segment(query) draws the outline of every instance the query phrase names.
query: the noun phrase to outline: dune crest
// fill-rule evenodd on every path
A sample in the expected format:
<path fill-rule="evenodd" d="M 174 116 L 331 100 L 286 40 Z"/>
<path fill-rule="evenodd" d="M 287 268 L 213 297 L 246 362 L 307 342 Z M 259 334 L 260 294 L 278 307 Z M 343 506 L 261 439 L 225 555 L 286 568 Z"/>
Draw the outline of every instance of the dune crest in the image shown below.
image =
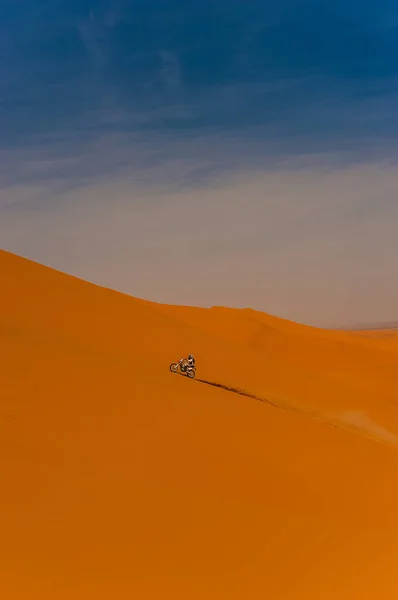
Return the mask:
<path fill-rule="evenodd" d="M 398 595 L 398 335 L 324 330 L 303 326 L 258 312 L 217 307 L 210 309 L 158 305 L 95 286 L 0 250 L 1 293 L 0 298 L 0 475 L 3 489 L 0 498 L 0 596 L 8 600 L 167 599 L 179 600 L 246 599 L 305 600 L 360 599 L 394 600 Z M 169 364 L 191 351 L 197 359 L 197 379 L 193 381 L 169 372 Z"/>

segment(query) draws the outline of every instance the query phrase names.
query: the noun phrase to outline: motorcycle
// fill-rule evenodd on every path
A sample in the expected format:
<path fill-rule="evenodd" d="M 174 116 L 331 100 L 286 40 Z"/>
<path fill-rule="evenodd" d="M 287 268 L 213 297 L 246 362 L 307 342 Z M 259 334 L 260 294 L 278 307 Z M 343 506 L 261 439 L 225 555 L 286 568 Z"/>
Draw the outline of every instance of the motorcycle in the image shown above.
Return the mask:
<path fill-rule="evenodd" d="M 172 363 L 170 366 L 170 371 L 174 373 L 177 373 L 179 369 L 183 375 L 184 374 L 188 376 L 186 377 L 193 378 L 195 377 L 195 366 L 189 367 L 191 366 L 186 365 L 186 359 L 182 359 L 176 363 Z"/>

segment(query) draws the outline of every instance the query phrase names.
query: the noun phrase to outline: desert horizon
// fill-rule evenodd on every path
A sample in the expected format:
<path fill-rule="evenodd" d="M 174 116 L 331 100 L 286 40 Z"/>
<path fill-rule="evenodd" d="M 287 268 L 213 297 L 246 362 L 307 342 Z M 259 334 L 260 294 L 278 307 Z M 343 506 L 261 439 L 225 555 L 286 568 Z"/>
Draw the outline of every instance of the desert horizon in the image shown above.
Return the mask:
<path fill-rule="evenodd" d="M 48 268 L 57 271 L 75 279 L 85 282 L 97 287 L 110 290 L 120 294 L 132 297 L 159 305 L 165 305 L 178 307 L 211 309 L 212 308 L 229 308 L 237 310 L 252 310 L 256 312 L 265 312 L 251 306 L 227 306 L 220 304 L 211 304 L 206 306 L 198 304 L 189 304 L 167 303 L 139 296 L 134 296 L 120 289 L 104 285 L 94 281 L 87 280 L 76 274 L 64 271 L 49 264 L 45 264 L 28 256 L 19 254 L 3 249 L 2 251 L 15 256 L 22 258 L 31 262 Z M 398 321 L 372 321 L 345 323 L 338 325 L 322 326 L 307 322 L 299 321 L 283 316 L 273 315 L 277 318 L 318 329 L 323 329 L 349 331 L 386 331 L 398 329 Z"/>

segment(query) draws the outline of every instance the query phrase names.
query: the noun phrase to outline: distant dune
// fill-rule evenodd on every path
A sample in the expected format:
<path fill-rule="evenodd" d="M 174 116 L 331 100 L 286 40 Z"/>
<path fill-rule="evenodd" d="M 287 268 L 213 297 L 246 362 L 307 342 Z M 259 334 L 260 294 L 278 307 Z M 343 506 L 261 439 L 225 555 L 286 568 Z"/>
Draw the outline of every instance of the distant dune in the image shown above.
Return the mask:
<path fill-rule="evenodd" d="M 328 331 L 304 326 L 251 310 L 165 306 L 129 297 L 82 281 L 5 252 L 0 252 L 1 293 L 0 298 L 0 480 L 0 597 L 6 600 L 152 600 L 336 600 L 397 600 L 398 589 L 398 332 L 385 336 L 370 332 Z M 169 364 L 192 351 L 197 358 L 197 381 L 170 373 Z"/>
<path fill-rule="evenodd" d="M 380 323 L 362 324 L 358 324 L 349 328 L 347 326 L 345 329 L 349 329 L 355 331 L 381 331 L 398 330 L 398 322 L 378 322 Z"/>

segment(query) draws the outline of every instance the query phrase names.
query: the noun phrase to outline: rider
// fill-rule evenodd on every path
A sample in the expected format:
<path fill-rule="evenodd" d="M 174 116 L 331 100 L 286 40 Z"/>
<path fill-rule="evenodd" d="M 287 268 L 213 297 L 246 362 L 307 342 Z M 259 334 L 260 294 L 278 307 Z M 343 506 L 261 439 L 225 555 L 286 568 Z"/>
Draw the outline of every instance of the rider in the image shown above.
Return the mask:
<path fill-rule="evenodd" d="M 195 368 L 195 359 L 192 354 L 189 354 L 187 359 L 184 364 L 184 370 L 186 370 L 188 368 Z"/>

